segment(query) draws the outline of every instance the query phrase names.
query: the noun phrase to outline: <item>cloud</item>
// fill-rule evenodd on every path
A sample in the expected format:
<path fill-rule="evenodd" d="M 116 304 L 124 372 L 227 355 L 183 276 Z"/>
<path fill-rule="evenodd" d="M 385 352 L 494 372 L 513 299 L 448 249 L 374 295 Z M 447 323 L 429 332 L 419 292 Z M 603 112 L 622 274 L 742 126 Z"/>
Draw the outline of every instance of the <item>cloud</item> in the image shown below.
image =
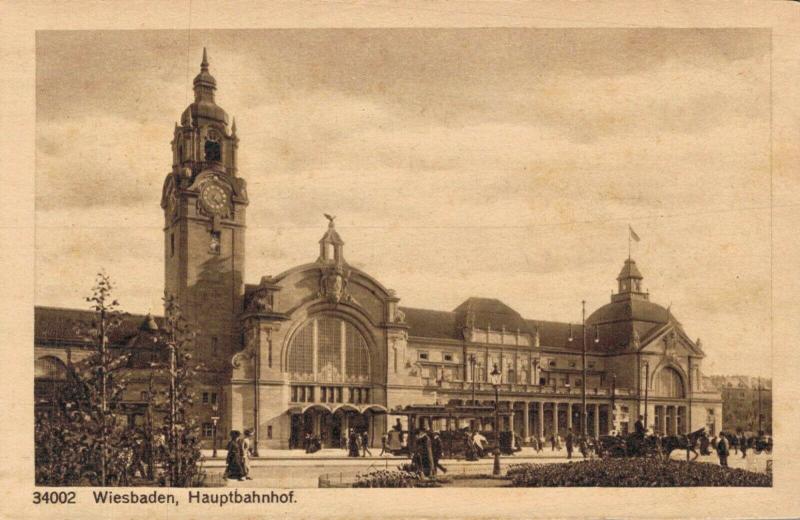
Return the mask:
<path fill-rule="evenodd" d="M 171 161 L 172 126 L 189 101 L 202 42 L 209 46 L 218 102 L 238 120 L 240 172 L 248 181 L 247 281 L 316 259 L 318 238 L 324 230 L 323 212 L 337 214 L 347 259 L 397 290 L 406 305 L 451 309 L 470 295 L 499 297 L 528 318 L 578 320 L 581 298 L 594 308 L 606 302 L 627 249 L 626 228 L 631 221 L 644 240 L 633 249 L 655 301 L 673 306 L 691 335 L 703 337 L 711 358 L 731 372 L 749 355 L 765 372 L 770 361 L 763 355 L 769 275 L 764 266 L 769 244 L 766 207 L 769 202 L 769 32 L 758 30 L 537 30 L 533 29 L 427 30 L 193 31 L 189 56 L 184 53 L 187 34 L 181 31 L 40 33 L 37 57 L 37 302 L 77 306 L 99 265 L 120 274 L 120 291 L 130 311 L 158 308 L 163 277 L 160 190 Z"/>

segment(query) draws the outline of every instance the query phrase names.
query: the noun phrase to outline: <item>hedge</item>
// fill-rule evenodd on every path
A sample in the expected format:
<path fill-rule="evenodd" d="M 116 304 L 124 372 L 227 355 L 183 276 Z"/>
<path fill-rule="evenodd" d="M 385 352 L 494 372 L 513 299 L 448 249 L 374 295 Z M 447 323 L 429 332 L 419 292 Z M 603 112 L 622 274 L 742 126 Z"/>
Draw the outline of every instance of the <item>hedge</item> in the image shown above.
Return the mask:
<path fill-rule="evenodd" d="M 516 487 L 683 487 L 706 486 L 766 487 L 772 486 L 772 474 L 755 473 L 739 469 L 721 467 L 712 464 L 681 461 L 665 461 L 653 458 L 631 458 L 629 459 L 606 459 L 590 460 L 572 463 L 548 464 L 520 464 L 510 466 L 507 475 Z"/>

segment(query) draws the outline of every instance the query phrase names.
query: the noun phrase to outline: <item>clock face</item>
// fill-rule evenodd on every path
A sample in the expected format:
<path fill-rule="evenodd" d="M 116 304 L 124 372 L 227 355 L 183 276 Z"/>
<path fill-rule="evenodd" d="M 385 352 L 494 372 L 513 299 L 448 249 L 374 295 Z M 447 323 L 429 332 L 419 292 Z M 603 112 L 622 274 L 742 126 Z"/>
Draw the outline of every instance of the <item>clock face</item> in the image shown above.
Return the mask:
<path fill-rule="evenodd" d="M 202 203 L 209 212 L 218 215 L 224 214 L 228 205 L 229 197 L 227 191 L 218 184 L 208 184 L 202 189 L 200 196 Z"/>

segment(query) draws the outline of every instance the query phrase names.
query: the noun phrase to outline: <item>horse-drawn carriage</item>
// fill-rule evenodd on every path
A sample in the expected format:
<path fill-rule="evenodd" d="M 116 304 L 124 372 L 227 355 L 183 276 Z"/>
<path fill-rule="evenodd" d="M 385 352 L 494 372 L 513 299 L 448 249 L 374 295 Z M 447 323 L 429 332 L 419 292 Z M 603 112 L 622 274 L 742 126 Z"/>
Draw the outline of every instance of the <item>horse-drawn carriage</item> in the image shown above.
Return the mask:
<path fill-rule="evenodd" d="M 670 435 L 661 437 L 654 435 L 644 435 L 633 433 L 623 436 L 601 436 L 596 443 L 596 451 L 600 457 L 661 457 L 667 460 L 675 449 L 687 450 L 687 460 L 690 453 L 694 453 L 695 458 L 699 455 L 697 449 L 703 439 L 707 440 L 706 431 L 702 428 L 687 435 Z"/>

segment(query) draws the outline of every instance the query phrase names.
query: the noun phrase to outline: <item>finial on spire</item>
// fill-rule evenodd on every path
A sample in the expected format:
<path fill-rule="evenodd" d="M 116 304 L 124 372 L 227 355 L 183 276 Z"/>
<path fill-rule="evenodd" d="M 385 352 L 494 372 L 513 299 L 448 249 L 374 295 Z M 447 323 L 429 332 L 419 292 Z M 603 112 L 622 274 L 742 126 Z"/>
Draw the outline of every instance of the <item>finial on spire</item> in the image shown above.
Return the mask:
<path fill-rule="evenodd" d="M 201 65 L 201 70 L 204 71 L 208 71 L 209 63 L 207 57 L 207 51 L 205 46 L 203 49 L 203 55 Z"/>
<path fill-rule="evenodd" d="M 336 217 L 337 216 L 332 216 L 326 213 L 324 213 L 324 215 L 329 222 L 329 228 L 334 228 L 335 226 L 334 221 Z"/>

